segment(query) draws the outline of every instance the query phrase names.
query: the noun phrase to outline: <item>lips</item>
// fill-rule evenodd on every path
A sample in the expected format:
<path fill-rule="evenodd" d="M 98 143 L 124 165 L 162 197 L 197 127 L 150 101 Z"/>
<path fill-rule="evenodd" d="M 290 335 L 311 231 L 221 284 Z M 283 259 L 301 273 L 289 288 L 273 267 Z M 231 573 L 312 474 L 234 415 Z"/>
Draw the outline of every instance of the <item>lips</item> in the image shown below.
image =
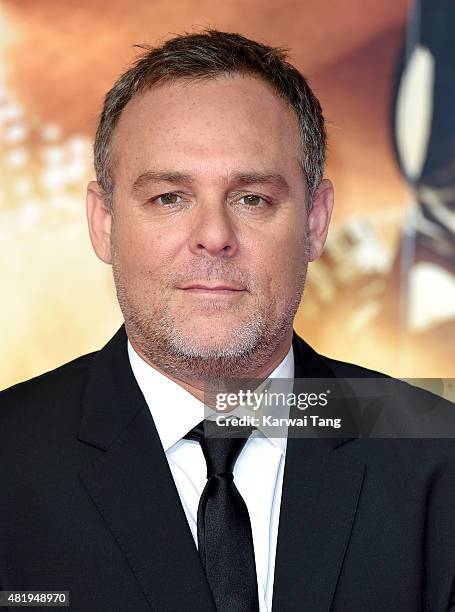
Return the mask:
<path fill-rule="evenodd" d="M 195 283 L 182 287 L 183 290 L 190 290 L 213 291 L 242 291 L 245 290 L 237 286 L 226 284 L 220 284 L 212 285 L 200 283 Z"/>

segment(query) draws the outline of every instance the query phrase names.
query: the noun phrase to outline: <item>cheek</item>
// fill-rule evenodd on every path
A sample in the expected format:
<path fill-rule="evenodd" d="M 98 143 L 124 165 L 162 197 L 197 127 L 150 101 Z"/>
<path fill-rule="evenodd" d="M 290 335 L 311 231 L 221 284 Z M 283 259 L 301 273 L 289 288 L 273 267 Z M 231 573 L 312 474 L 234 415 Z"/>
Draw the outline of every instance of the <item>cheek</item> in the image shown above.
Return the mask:
<path fill-rule="evenodd" d="M 279 287 L 283 291 L 288 291 L 294 289 L 298 280 L 301 276 L 302 272 L 306 267 L 306 240 L 304 234 L 304 228 L 301 233 L 285 231 L 280 234 L 277 232 L 274 236 L 270 236 L 268 240 L 257 246 L 260 251 L 257 256 L 261 276 L 266 279 L 269 286 L 275 288 Z"/>
<path fill-rule="evenodd" d="M 299 285 L 299 276 L 295 264 L 282 254 L 275 253 L 275 255 L 263 259 L 260 266 L 257 279 L 258 283 L 258 292 L 260 301 L 265 304 L 275 312 L 280 312 L 285 309 L 296 293 Z"/>
<path fill-rule="evenodd" d="M 160 269 L 166 269 L 165 263 L 168 258 L 166 254 L 166 242 L 161 239 L 159 235 L 153 235 L 144 228 L 138 227 L 132 228 L 125 226 L 116 232 L 114 238 L 117 254 L 117 258 L 126 274 L 130 277 L 145 276 L 155 276 Z"/>

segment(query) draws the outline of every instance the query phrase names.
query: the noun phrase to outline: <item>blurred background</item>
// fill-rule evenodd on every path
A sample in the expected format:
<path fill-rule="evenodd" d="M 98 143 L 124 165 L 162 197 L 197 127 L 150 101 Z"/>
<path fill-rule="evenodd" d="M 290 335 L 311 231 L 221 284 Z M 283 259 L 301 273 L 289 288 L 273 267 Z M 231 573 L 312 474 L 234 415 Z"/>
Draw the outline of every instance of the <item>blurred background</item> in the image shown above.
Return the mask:
<path fill-rule="evenodd" d="M 451 0 L 334 0 L 324 3 L 317 0 L 228 0 L 220 4 L 204 0 L 64 0 L 0 0 L 0 330 L 2 345 L 0 360 L 0 389 L 53 368 L 81 354 L 101 348 L 123 322 L 116 300 L 110 267 L 101 263 L 92 252 L 85 221 L 85 184 L 94 177 L 91 147 L 103 96 L 135 56 L 134 43 L 156 44 L 177 33 L 208 26 L 239 33 L 266 43 L 289 48 L 291 61 L 304 73 L 322 104 L 328 125 L 329 149 L 326 174 L 335 184 L 336 206 L 325 255 L 311 266 L 303 301 L 295 321 L 295 330 L 322 353 L 402 377 L 453 377 L 455 373 L 455 36 L 455 2 Z"/>

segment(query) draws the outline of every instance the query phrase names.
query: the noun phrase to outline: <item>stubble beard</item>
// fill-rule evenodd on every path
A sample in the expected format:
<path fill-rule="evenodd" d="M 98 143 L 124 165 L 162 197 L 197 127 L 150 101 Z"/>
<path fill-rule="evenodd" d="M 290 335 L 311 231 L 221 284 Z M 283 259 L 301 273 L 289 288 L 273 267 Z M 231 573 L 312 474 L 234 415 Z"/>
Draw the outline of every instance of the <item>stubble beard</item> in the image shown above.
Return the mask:
<path fill-rule="evenodd" d="M 255 301 L 241 317 L 229 336 L 223 338 L 222 345 L 206 347 L 201 346 L 183 329 L 180 318 L 175 317 L 169 310 L 164 292 L 161 299 L 153 301 L 153 306 L 146 308 L 136 298 L 135 293 L 128 288 L 114 245 L 113 250 L 112 267 L 118 302 L 124 317 L 126 330 L 129 337 L 149 364 L 176 378 L 190 382 L 197 381 L 207 385 L 237 378 L 254 378 L 257 372 L 263 369 L 269 361 L 292 326 L 293 320 L 299 306 L 305 283 L 308 261 L 307 257 L 296 279 L 296 290 L 288 303 L 279 307 L 280 316 L 276 317 L 277 307 L 277 299 L 266 301 L 258 297 L 258 293 L 250 285 L 250 292 Z M 211 318 L 208 318 L 208 325 L 212 325 Z M 210 279 L 210 274 L 203 277 Z"/>

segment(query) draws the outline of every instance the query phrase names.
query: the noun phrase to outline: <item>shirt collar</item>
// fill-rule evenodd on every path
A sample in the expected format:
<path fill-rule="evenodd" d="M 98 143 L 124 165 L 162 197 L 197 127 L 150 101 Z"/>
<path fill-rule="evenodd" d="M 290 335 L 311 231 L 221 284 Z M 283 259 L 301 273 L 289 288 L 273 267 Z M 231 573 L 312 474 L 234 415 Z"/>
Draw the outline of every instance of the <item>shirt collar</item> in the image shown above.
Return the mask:
<path fill-rule="evenodd" d="M 147 363 L 142 358 L 135 350 L 128 339 L 127 343 L 128 355 L 133 373 L 140 389 L 150 410 L 165 452 L 184 437 L 186 433 L 192 429 L 205 418 L 206 414 L 204 404 L 185 389 Z M 291 343 L 288 353 L 263 384 L 269 386 L 274 384 L 272 379 L 290 379 L 293 383 L 294 373 L 294 361 L 293 348 Z M 284 456 L 287 441 L 285 432 L 282 437 L 271 436 L 266 429 L 258 425 L 258 431 L 253 432 L 252 437 L 264 436 L 281 451 Z"/>

